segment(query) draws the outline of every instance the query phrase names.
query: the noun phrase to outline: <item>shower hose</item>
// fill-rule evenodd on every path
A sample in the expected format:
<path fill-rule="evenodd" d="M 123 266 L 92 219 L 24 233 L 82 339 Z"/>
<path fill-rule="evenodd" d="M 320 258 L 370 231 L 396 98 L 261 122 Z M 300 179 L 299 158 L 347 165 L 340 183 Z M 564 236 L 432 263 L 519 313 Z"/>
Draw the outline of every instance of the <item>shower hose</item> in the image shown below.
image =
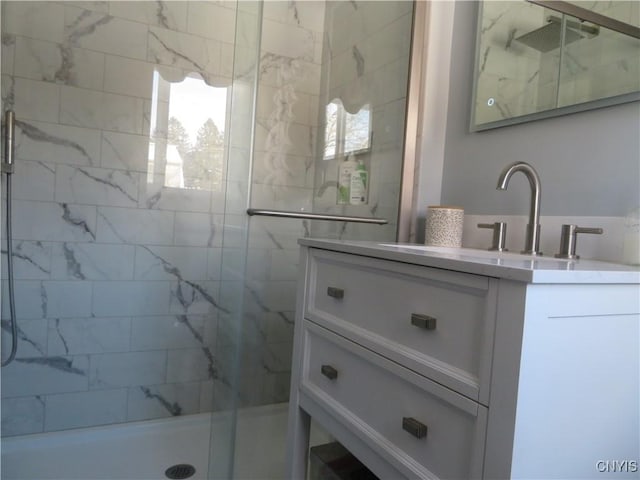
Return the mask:
<path fill-rule="evenodd" d="M 14 285 L 13 264 L 12 226 L 12 211 L 11 207 L 12 201 L 12 189 L 11 172 L 7 170 L 6 175 L 6 224 L 7 256 L 8 284 L 10 316 L 9 320 L 11 331 L 11 350 L 9 356 L 0 363 L 3 368 L 14 360 L 17 351 L 18 331 L 15 310 Z"/>

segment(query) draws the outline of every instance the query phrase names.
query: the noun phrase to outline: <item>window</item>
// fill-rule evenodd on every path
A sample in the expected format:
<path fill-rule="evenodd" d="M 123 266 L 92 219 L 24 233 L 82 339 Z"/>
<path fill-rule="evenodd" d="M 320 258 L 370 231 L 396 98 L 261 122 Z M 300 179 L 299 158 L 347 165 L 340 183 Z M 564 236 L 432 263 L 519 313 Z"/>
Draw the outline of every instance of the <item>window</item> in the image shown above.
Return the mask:
<path fill-rule="evenodd" d="M 165 187 L 186 189 L 220 191 L 222 187 L 224 156 L 224 141 L 228 95 L 228 89 L 210 86 L 198 75 L 188 76 L 178 82 L 165 81 L 156 70 L 154 74 L 154 90 L 151 117 L 151 125 L 147 179 L 148 183 L 160 183 Z"/>
<path fill-rule="evenodd" d="M 325 129 L 324 158 L 326 160 L 348 155 L 354 153 L 359 153 L 370 149 L 371 145 L 371 126 L 370 105 L 366 104 L 355 114 L 348 113 L 339 99 L 335 99 L 326 106 L 325 115 L 326 124 Z"/>

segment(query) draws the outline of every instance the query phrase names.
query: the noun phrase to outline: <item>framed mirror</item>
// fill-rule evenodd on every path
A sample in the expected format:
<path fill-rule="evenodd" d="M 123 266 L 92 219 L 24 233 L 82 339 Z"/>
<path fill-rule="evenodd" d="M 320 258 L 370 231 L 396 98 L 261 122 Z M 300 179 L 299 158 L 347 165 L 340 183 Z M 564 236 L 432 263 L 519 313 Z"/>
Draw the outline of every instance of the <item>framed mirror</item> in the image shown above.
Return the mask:
<path fill-rule="evenodd" d="M 632 101 L 640 101 L 640 3 L 635 1 L 597 2 L 578 2 L 527 0 L 509 1 L 485 0 L 479 4 L 471 125 L 471 131 L 478 131 Z"/>

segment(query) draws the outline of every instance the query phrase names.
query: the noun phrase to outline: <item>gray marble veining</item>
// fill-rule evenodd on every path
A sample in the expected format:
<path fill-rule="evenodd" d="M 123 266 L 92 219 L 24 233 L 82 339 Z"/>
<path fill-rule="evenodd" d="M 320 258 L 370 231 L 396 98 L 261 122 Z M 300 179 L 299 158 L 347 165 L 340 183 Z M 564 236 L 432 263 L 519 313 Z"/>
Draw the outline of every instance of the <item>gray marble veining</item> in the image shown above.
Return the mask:
<path fill-rule="evenodd" d="M 120 172 L 116 171 L 110 172 L 103 178 L 93 174 L 82 168 L 77 168 L 76 171 L 97 183 L 115 190 L 131 201 L 132 204 L 137 203 L 137 198 L 132 195 L 129 191 L 125 190 L 122 185 L 118 184 L 116 177 L 119 173 L 125 175 L 130 181 L 137 182 L 132 176 L 130 172 Z"/>
<path fill-rule="evenodd" d="M 17 120 L 16 123 L 17 127 L 30 139 L 37 142 L 49 143 L 72 149 L 81 154 L 87 161 L 89 165 L 93 165 L 94 161 L 85 149 L 79 144 L 70 140 L 48 134 L 35 126 L 25 122 Z"/>
<path fill-rule="evenodd" d="M 229 312 L 226 308 L 218 303 L 213 296 L 204 286 L 192 281 L 180 279 L 172 290 L 171 295 L 170 310 L 173 312 L 181 312 L 208 313 L 210 308 L 225 313 Z M 173 300 L 177 300 L 177 305 Z"/>
<path fill-rule="evenodd" d="M 162 396 L 156 393 L 153 393 L 148 387 L 141 386 L 140 389 L 142 391 L 146 398 L 155 400 L 161 404 L 172 416 L 178 416 L 182 414 L 182 409 L 177 402 L 171 402 L 166 399 Z"/>
<path fill-rule="evenodd" d="M 356 69 L 357 77 L 361 77 L 364 75 L 365 67 L 365 60 L 363 55 L 355 44 L 352 48 L 352 55 L 354 60 L 356 64 Z"/>
<path fill-rule="evenodd" d="M 51 253 L 50 246 L 46 245 L 39 241 L 33 242 L 23 241 L 13 242 L 13 249 L 14 269 L 16 278 L 20 279 L 29 278 L 39 278 L 44 279 L 49 278 L 51 273 L 50 260 Z M 6 247 L 3 247 L 1 252 L 5 257 L 8 253 Z M 3 278 L 6 278 L 5 269 L 7 264 L 3 262 Z"/>
<path fill-rule="evenodd" d="M 204 344 L 204 339 L 201 333 L 197 331 L 191 323 L 187 315 L 178 315 L 175 317 L 179 323 L 185 325 L 189 331 L 193 336 L 200 344 Z"/>
<path fill-rule="evenodd" d="M 5 83 L 4 77 L 3 80 L 2 96 L 3 106 L 6 110 L 15 108 L 15 77 L 11 76 L 7 80 L 8 83 Z"/>
<path fill-rule="evenodd" d="M 40 286 L 40 304 L 42 312 L 42 317 L 45 318 L 47 317 L 48 303 L 48 294 L 45 287 L 43 283 L 41 283 Z"/>
<path fill-rule="evenodd" d="M 491 50 L 491 46 L 487 46 L 487 47 L 484 52 L 482 58 L 482 62 L 479 68 L 479 73 L 483 73 L 485 70 L 488 58 Z"/>
<path fill-rule="evenodd" d="M 175 298 L 184 311 L 188 311 L 193 304 L 203 300 L 215 309 L 226 313 L 226 309 L 220 305 L 209 291 L 203 286 L 191 280 L 184 278 L 180 270 L 152 250 L 148 247 L 143 246 L 142 248 L 161 265 L 164 271 L 170 276 L 175 278 L 178 282 L 176 288 L 172 292 L 172 298 Z"/>
<path fill-rule="evenodd" d="M 85 280 L 86 278 L 82 271 L 82 266 L 75 257 L 75 253 L 73 249 L 65 242 L 63 245 L 63 250 L 65 258 L 67 265 L 67 271 L 69 274 L 71 276 L 81 280 Z"/>
<path fill-rule="evenodd" d="M 505 11 L 500 13 L 494 17 L 490 19 L 489 23 L 485 26 L 483 26 L 481 30 L 481 34 L 485 34 L 490 31 L 496 26 L 503 16 L 507 14 L 508 12 L 509 11 Z"/>
<path fill-rule="evenodd" d="M 51 259 L 52 271 L 51 279 L 104 280 L 133 280 L 135 247 L 128 245 L 107 244 L 80 242 L 63 242 L 54 245 Z"/>
<path fill-rule="evenodd" d="M 198 300 L 197 290 L 192 288 L 187 288 L 188 284 L 183 286 L 183 282 L 178 282 L 177 286 L 173 293 L 173 298 L 177 299 L 178 303 L 182 308 L 182 310 L 187 311 L 191 306 L 195 304 Z"/>
<path fill-rule="evenodd" d="M 95 32 L 97 28 L 108 23 L 113 20 L 113 17 L 109 15 L 99 14 L 87 10 L 83 10 L 70 24 L 65 25 L 65 29 L 68 41 L 71 45 L 78 46 L 80 38 L 96 33 Z"/>
<path fill-rule="evenodd" d="M 62 344 L 64 349 L 64 353 L 68 355 L 69 353 L 69 347 L 65 339 L 65 338 L 60 329 L 60 319 L 55 319 L 54 321 L 56 334 Z"/>
<path fill-rule="evenodd" d="M 21 326 L 20 322 L 17 326 L 18 341 L 22 343 L 27 344 L 43 356 L 47 355 L 46 346 L 40 344 L 34 339 L 30 338 Z M 10 335 L 11 326 L 8 320 L 1 320 L 1 327 L 5 335 Z M 20 354 L 24 355 L 23 353 Z"/>
<path fill-rule="evenodd" d="M 171 46 L 167 41 L 161 37 L 158 31 L 151 29 L 149 31 L 149 36 L 157 42 L 159 49 L 152 52 L 155 63 L 167 63 L 167 58 L 171 59 L 168 64 L 193 68 L 205 78 L 207 78 L 207 74 L 205 65 L 199 63 L 199 59 L 193 59 L 188 55 Z"/>
<path fill-rule="evenodd" d="M 66 373 L 83 376 L 87 375 L 86 371 L 73 365 L 74 364 L 73 359 L 62 357 L 36 357 L 32 358 L 19 358 L 15 360 L 21 363 L 40 365 L 44 366 Z"/>
<path fill-rule="evenodd" d="M 96 236 L 89 226 L 86 220 L 80 217 L 76 216 L 67 203 L 63 203 L 59 205 L 63 209 L 62 219 L 67 223 L 73 227 L 78 228 L 83 232 L 87 233 L 95 241 Z"/>

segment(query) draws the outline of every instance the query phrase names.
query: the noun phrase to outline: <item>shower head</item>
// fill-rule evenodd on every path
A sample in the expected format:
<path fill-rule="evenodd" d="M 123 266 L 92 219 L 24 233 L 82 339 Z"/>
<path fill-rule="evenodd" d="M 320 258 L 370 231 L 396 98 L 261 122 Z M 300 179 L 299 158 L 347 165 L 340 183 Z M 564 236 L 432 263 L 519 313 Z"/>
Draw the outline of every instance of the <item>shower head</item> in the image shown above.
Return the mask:
<path fill-rule="evenodd" d="M 547 24 L 537 29 L 527 33 L 515 39 L 515 40 L 539 51 L 545 53 L 560 47 L 561 43 L 562 26 L 562 22 L 561 18 L 554 16 L 547 17 Z M 594 36 L 598 35 L 599 31 L 599 27 L 586 26 L 578 22 L 566 21 L 567 28 L 565 32 L 564 44 L 567 45 L 581 39 L 585 38 L 587 35 Z"/>

